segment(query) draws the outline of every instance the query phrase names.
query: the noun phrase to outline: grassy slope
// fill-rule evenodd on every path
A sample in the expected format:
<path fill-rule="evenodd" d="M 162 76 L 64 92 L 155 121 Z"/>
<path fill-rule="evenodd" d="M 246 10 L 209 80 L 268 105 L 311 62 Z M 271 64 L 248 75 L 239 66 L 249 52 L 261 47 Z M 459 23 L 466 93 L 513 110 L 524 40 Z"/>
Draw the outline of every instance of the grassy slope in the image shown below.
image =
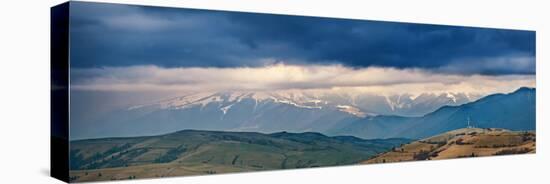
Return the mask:
<path fill-rule="evenodd" d="M 510 131 L 502 129 L 491 129 L 465 128 L 451 131 L 425 139 L 419 141 L 415 141 L 384 153 L 363 162 L 367 164 L 372 163 L 397 162 L 401 161 L 424 160 L 433 160 L 454 158 L 475 157 L 481 156 L 500 155 L 528 153 L 535 153 L 536 147 L 536 140 L 534 132 L 515 131 Z"/>
<path fill-rule="evenodd" d="M 170 134 L 158 136 L 129 138 L 115 138 L 71 141 L 71 170 L 70 174 L 73 181 L 88 181 L 173 176 L 221 173 L 249 171 L 328 166 L 353 164 L 371 157 L 410 140 L 400 139 L 376 140 L 365 140 L 352 137 L 329 137 L 316 133 L 279 133 L 269 134 L 238 132 L 223 132 L 186 130 Z"/>

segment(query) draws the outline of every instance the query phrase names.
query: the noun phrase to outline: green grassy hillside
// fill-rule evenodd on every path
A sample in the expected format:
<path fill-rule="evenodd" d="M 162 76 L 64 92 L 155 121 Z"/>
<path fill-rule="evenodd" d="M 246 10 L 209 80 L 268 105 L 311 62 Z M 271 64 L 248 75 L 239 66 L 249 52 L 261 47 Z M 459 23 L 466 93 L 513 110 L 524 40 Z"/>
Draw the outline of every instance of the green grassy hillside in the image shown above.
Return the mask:
<path fill-rule="evenodd" d="M 127 138 L 111 138 L 71 141 L 71 177 L 73 181 L 81 181 L 104 180 L 183 175 L 208 174 L 245 171 L 302 168 L 354 164 L 409 141 L 405 139 L 366 140 L 347 136 L 330 137 L 317 133 L 289 133 L 285 132 L 270 134 L 266 134 L 246 132 L 228 132 L 186 130 L 159 136 Z"/>

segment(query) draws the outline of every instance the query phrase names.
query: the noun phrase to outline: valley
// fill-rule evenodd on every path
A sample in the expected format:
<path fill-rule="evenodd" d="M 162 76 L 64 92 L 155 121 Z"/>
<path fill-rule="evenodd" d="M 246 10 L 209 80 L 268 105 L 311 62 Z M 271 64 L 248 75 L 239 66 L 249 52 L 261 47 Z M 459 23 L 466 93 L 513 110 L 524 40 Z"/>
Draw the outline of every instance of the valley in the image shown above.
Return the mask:
<path fill-rule="evenodd" d="M 100 121 L 94 126 L 118 132 L 121 137 L 80 139 L 70 141 L 70 170 L 71 182 L 128 179 L 270 170 L 394 162 L 418 160 L 430 160 L 512 154 L 535 153 L 536 148 L 535 123 L 535 102 L 536 93 L 534 88 L 521 88 L 508 94 L 493 94 L 469 103 L 453 106 L 444 106 L 421 117 L 410 117 L 390 115 L 375 115 L 364 113 L 364 109 L 349 105 L 337 105 L 327 102 L 299 97 L 294 99 L 303 98 L 301 102 L 273 96 L 252 96 L 257 94 L 195 96 L 182 97 L 164 102 L 133 107 L 114 114 L 105 121 Z M 143 136 L 129 136 L 136 134 Z"/>

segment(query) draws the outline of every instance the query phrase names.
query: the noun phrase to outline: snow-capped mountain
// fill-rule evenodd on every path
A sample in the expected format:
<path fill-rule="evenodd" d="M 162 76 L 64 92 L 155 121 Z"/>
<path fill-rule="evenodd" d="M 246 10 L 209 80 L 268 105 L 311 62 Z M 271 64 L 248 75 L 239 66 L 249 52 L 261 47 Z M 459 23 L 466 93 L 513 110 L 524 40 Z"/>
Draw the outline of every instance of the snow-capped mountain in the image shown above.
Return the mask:
<path fill-rule="evenodd" d="M 346 122 L 343 126 L 335 128 L 324 133 L 331 135 L 347 135 L 355 136 L 367 139 L 380 138 L 402 137 L 415 139 L 419 139 L 428 137 L 452 130 L 473 126 L 479 128 L 501 128 L 518 131 L 535 130 L 536 126 L 536 89 L 524 87 L 513 92 L 505 94 L 492 94 L 484 97 L 472 102 L 457 106 L 446 106 L 420 117 L 380 116 L 364 118 L 359 120 Z"/>
<path fill-rule="evenodd" d="M 424 93 L 417 96 L 407 94 L 388 96 L 385 97 L 387 106 L 390 108 L 384 112 L 380 112 L 380 114 L 388 115 L 409 116 L 421 116 L 434 111 L 441 107 L 446 105 L 455 106 L 471 102 L 476 100 L 482 97 L 481 95 L 467 94 L 463 93 L 441 93 L 437 94 L 433 93 Z"/>
<path fill-rule="evenodd" d="M 218 92 L 214 93 L 200 93 L 187 95 L 160 101 L 151 104 L 139 105 L 130 107 L 129 110 L 147 107 L 156 107 L 160 109 L 181 109 L 190 108 L 198 106 L 203 107 L 211 103 L 215 103 L 220 106 L 220 110 L 224 112 L 224 115 L 231 107 L 231 106 L 244 100 L 253 100 L 255 105 L 254 109 L 260 104 L 267 101 L 277 103 L 286 104 L 300 108 L 321 109 L 323 104 L 325 105 L 329 102 L 319 100 L 314 97 L 302 95 L 303 96 L 295 96 L 295 94 L 290 94 L 290 96 L 284 96 L 289 94 L 282 93 L 252 92 Z"/>
<path fill-rule="evenodd" d="M 159 101 L 149 104 L 145 104 L 129 107 L 128 110 L 144 108 L 165 109 L 173 109 L 171 110 L 199 107 L 203 108 L 210 104 L 215 104 L 224 115 L 230 110 L 232 106 L 245 100 L 249 100 L 255 102 L 252 111 L 255 111 L 259 104 L 272 103 L 289 105 L 297 108 L 316 109 L 329 109 L 341 111 L 359 117 L 382 115 L 415 116 L 421 116 L 435 110 L 440 107 L 447 105 L 459 105 L 470 102 L 479 98 L 479 95 L 468 95 L 461 93 L 443 93 L 439 94 L 429 93 L 422 94 L 415 96 L 408 94 L 386 96 L 365 94 L 361 95 L 353 95 L 331 94 L 329 93 L 321 94 L 298 92 L 214 92 L 210 93 L 203 93 L 191 94 Z"/>
<path fill-rule="evenodd" d="M 236 131 L 244 131 L 269 133 L 282 131 L 295 132 L 326 132 L 349 122 L 380 115 L 415 116 L 421 116 L 446 105 L 459 105 L 476 99 L 475 97 L 459 94 L 443 93 L 445 94 L 397 95 L 384 96 L 364 94 L 358 95 L 335 93 L 312 93 L 288 91 L 282 92 L 220 92 L 185 94 L 178 97 L 161 100 L 150 103 L 137 105 L 116 111 L 99 119 L 95 119 L 90 126 L 102 128 L 97 128 L 81 130 L 83 134 L 95 135 L 105 137 L 116 135 L 120 136 L 155 135 L 186 129 Z"/>

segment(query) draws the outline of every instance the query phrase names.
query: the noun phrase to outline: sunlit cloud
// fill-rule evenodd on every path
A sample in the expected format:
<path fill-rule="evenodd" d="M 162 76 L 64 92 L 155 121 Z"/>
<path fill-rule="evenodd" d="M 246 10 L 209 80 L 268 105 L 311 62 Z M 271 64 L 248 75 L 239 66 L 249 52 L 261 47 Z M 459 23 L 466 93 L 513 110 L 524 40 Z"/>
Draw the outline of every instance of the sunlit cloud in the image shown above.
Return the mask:
<path fill-rule="evenodd" d="M 352 68 L 339 65 L 295 65 L 275 64 L 262 67 L 208 68 L 195 67 L 187 68 L 165 68 L 153 66 L 110 67 L 89 69 L 71 69 L 71 76 L 76 79 L 71 82 L 71 89 L 76 90 L 103 91 L 176 91 L 193 92 L 216 91 L 236 91 L 294 90 L 356 92 L 391 94 L 407 93 L 414 94 L 426 92 L 460 92 L 482 94 L 487 94 L 501 92 L 509 92 L 524 86 L 535 87 L 535 75 L 464 75 L 440 73 L 419 69 L 401 69 L 376 67 L 358 68 Z"/>

